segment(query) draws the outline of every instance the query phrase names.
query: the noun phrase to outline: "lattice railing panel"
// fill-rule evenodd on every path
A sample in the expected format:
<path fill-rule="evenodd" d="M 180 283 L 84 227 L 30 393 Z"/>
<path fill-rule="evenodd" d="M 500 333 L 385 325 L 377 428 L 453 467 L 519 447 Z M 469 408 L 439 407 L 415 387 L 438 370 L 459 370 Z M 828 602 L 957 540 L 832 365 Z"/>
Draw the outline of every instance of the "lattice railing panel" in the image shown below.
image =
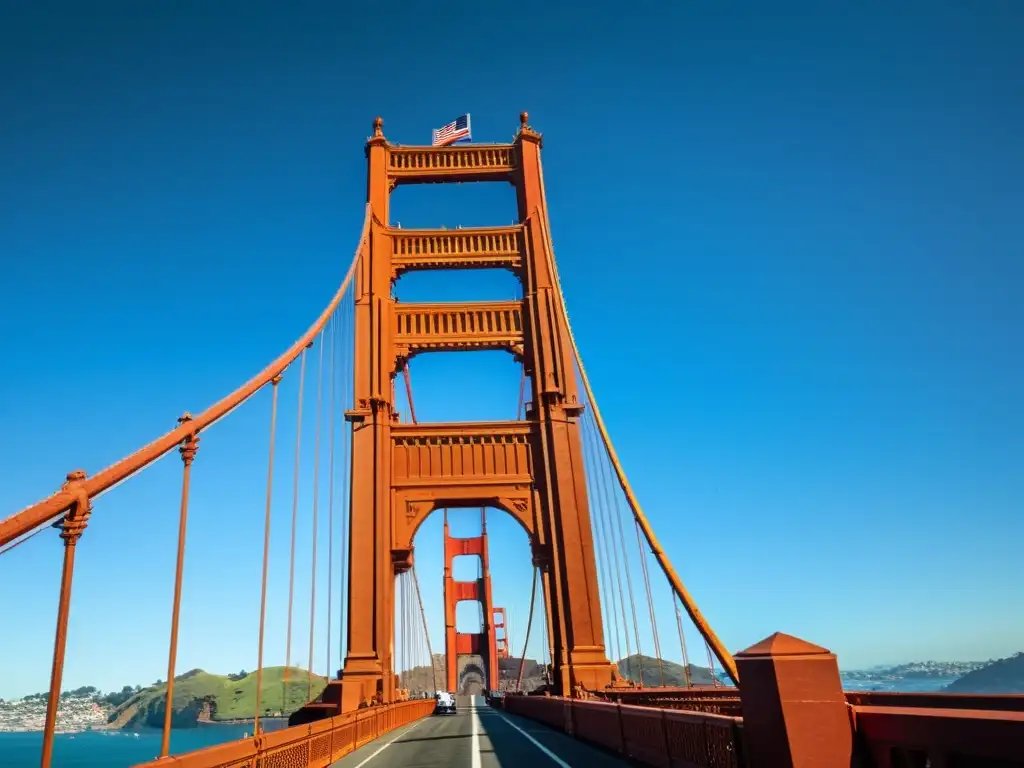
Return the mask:
<path fill-rule="evenodd" d="M 435 181 L 475 180 L 511 180 L 517 164 L 517 153 L 514 145 L 468 145 L 444 147 L 390 147 L 388 175 L 398 183 L 421 183 Z"/>
<path fill-rule="evenodd" d="M 522 267 L 522 226 L 447 230 L 407 230 L 395 229 L 390 231 L 393 242 L 392 263 L 394 278 L 409 270 L 421 269 L 486 268 L 505 268 L 517 271 Z"/>

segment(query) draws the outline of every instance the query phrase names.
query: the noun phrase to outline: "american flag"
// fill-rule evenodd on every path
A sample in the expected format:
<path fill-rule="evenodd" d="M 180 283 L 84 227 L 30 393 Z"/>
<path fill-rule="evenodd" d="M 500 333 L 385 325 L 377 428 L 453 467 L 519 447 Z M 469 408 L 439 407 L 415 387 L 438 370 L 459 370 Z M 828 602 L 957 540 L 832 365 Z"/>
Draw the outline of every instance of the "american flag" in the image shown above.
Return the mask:
<path fill-rule="evenodd" d="M 471 139 L 470 116 L 468 113 L 459 117 L 454 121 L 432 132 L 432 146 L 445 146 L 460 141 Z"/>

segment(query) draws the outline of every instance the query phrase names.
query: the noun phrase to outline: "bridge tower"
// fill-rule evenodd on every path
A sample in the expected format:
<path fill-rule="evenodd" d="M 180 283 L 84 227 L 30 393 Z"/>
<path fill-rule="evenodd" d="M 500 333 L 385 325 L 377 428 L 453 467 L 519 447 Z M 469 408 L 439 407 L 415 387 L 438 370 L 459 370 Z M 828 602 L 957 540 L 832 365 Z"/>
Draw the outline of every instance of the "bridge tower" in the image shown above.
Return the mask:
<path fill-rule="evenodd" d="M 394 700 L 393 649 L 395 575 L 412 567 L 414 532 L 434 509 L 490 506 L 505 510 L 521 523 L 530 538 L 533 562 L 541 569 L 552 652 L 555 691 L 571 695 L 577 683 L 594 690 L 610 684 L 612 671 L 604 645 L 600 602 L 578 419 L 582 414 L 571 347 L 561 318 L 546 227 L 546 211 L 540 161 L 541 135 L 528 126 L 526 113 L 512 144 L 465 144 L 446 147 L 398 146 L 388 143 L 379 117 L 365 146 L 368 165 L 367 199 L 374 218 L 356 272 L 354 336 L 354 408 L 345 414 L 352 428 L 349 583 L 347 654 L 341 674 L 340 710 L 351 711 L 366 699 Z M 399 423 L 393 400 L 393 378 L 410 357 L 431 350 L 505 349 L 521 361 L 532 385 L 524 420 L 477 423 Z M 519 224 L 505 227 L 446 230 L 408 230 L 388 226 L 389 195 L 397 185 L 448 182 L 511 182 L 517 193 Z M 523 301 L 399 304 L 392 296 L 392 281 L 411 270 L 498 267 L 511 269 L 523 283 Z"/>
<path fill-rule="evenodd" d="M 510 658 L 509 638 L 508 634 L 506 609 L 502 607 L 496 607 L 492 609 L 495 635 L 495 650 L 496 656 L 499 660 Z"/>
<path fill-rule="evenodd" d="M 493 618 L 493 602 L 485 514 L 481 511 L 481 534 L 475 537 L 459 538 L 450 536 L 446 510 L 444 522 L 444 608 L 445 614 L 446 690 L 457 693 L 459 657 L 465 655 L 478 655 L 483 658 L 487 677 L 486 684 L 488 690 L 496 690 L 498 683 L 498 663 L 496 628 Z M 456 628 L 456 604 L 463 601 L 473 601 L 481 604 L 484 619 L 481 633 L 459 633 Z M 452 574 L 452 562 L 456 556 L 473 555 L 480 557 L 480 576 L 472 581 L 456 581 Z"/>

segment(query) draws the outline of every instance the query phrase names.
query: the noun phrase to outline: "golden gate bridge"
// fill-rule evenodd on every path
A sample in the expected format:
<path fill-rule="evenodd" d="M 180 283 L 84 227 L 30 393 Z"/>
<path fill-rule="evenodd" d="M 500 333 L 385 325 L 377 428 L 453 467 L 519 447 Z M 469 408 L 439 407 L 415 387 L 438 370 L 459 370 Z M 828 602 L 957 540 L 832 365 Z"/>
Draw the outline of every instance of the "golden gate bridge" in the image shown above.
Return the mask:
<path fill-rule="evenodd" d="M 1024 766 L 1024 697 L 843 692 L 835 654 L 806 641 L 777 632 L 740 653 L 730 653 L 700 611 L 652 529 L 616 453 L 572 331 L 553 251 L 541 158 L 542 139 L 523 112 L 514 142 L 433 147 L 393 145 L 385 137 L 378 117 L 366 145 L 368 173 L 366 214 L 351 264 L 335 295 L 307 331 L 261 372 L 202 412 L 180 416 L 176 427 L 100 472 L 71 471 L 58 491 L 0 522 L 0 555 L 56 527 L 63 545 L 52 667 L 40 761 L 44 768 L 53 764 L 78 546 L 88 546 L 89 525 L 103 525 L 103 495 L 177 451 L 182 469 L 161 751 L 154 763 L 204 768 L 235 766 L 327 766 L 350 758 L 363 765 L 390 744 L 418 746 L 404 735 L 434 709 L 433 699 L 413 696 L 412 670 L 430 668 L 432 690 L 440 687 L 415 565 L 414 537 L 425 519 L 441 509 L 445 517 L 445 689 L 458 688 L 457 666 L 467 654 L 483 658 L 488 704 L 472 705 L 469 724 L 451 735 L 478 745 L 503 723 L 526 737 L 516 758 L 582 764 L 621 760 L 663 766 Z M 258 634 L 252 737 L 184 754 L 170 755 L 191 494 L 192 472 L 202 472 L 201 443 L 219 440 L 218 425 L 247 403 L 267 410 L 268 450 L 264 465 L 248 467 L 249 478 L 265 477 L 259 616 Z M 523 366 L 515 420 L 431 423 L 416 420 L 409 361 L 420 353 L 502 349 Z M 517 193 L 517 225 L 449 229 L 402 229 L 389 223 L 389 198 L 398 185 L 472 182 L 510 183 Z M 447 509 L 501 509 L 519 523 L 529 540 L 533 583 L 523 652 L 510 646 L 504 611 L 492 602 L 486 524 L 477 538 L 449 536 Z M 511 301 L 407 303 L 394 299 L 393 284 L 413 270 L 509 269 L 522 282 L 522 298 Z M 267 611 L 275 480 L 288 450 L 291 489 L 286 627 L 268 626 Z M 290 681 L 294 625 L 304 608 L 296 604 L 297 532 L 301 499 L 312 498 L 308 649 L 303 679 Z M 539 690 L 522 691 L 522 673 L 531 631 L 540 634 L 546 678 Z M 279 441 L 282 388 L 285 378 L 297 380 L 294 447 Z M 279 630 L 286 634 L 283 680 L 264 680 L 266 638 Z M 481 603 L 481 632 L 457 633 L 453 612 L 460 601 Z M 269 685 L 279 685 L 288 728 L 263 729 Z M 712 675 L 705 684 L 693 680 L 687 631 L 698 635 Z M 451 573 L 451 559 L 462 553 L 481 558 L 477 579 L 459 582 Z M 346 636 L 338 638 L 340 669 L 333 669 L 334 588 L 340 590 Z M 303 414 L 313 413 L 312 482 L 304 476 Z M 518 680 L 499 687 L 498 660 L 519 659 Z M 314 668 L 318 626 L 327 645 L 327 669 Z M 683 680 L 667 679 L 665 659 L 680 657 Z M 318 559 L 319 525 L 328 526 L 327 564 Z M 291 707 L 288 691 L 305 681 L 305 695 Z M 524 730 L 524 723 L 544 724 L 550 737 Z M 335 572 L 333 543 L 338 539 L 343 558 Z M 399 378 L 405 383 L 405 410 L 395 392 Z M 318 603 L 318 585 L 329 595 Z"/>

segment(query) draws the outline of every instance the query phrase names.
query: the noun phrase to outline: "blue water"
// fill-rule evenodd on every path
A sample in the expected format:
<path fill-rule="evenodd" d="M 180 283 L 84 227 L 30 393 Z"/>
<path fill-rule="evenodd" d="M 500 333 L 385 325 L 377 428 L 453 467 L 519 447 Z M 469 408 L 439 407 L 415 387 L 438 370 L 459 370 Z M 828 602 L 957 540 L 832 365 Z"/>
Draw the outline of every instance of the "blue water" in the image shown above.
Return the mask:
<path fill-rule="evenodd" d="M 851 691 L 869 691 L 915 693 L 933 693 L 940 692 L 946 686 L 957 680 L 958 676 L 927 678 L 922 679 L 912 678 L 904 678 L 893 680 L 866 680 L 862 679 L 852 680 L 841 675 L 844 690 Z"/>
<path fill-rule="evenodd" d="M 53 768 L 124 768 L 153 759 L 159 755 L 161 740 L 161 730 L 143 729 L 136 738 L 130 731 L 102 731 L 55 735 Z M 224 742 L 242 738 L 247 729 L 251 732 L 252 725 L 208 725 L 193 729 L 173 730 L 171 738 L 171 754 L 187 752 Z M 42 732 L 26 733 L 0 733 L 0 765 L 4 768 L 38 768 L 42 741 Z"/>

